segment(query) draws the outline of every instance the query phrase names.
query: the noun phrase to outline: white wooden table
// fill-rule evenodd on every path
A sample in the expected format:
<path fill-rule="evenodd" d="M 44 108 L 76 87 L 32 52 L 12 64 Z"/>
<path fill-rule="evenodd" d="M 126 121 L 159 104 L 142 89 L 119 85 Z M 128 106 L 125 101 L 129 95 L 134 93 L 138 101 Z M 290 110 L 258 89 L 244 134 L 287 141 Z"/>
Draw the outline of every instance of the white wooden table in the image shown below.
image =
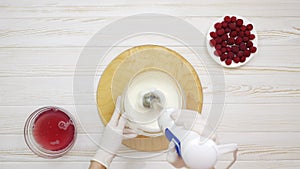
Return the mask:
<path fill-rule="evenodd" d="M 238 69 L 224 69 L 226 85 L 225 89 L 226 95 L 224 114 L 218 130 L 219 139 L 224 143 L 235 142 L 239 144 L 240 148 L 238 161 L 233 168 L 288 169 L 300 168 L 300 57 L 300 1 L 296 0 L 260 0 L 224 1 L 216 0 L 204 1 L 154 0 L 147 2 L 136 0 L 128 2 L 121 0 L 114 1 L 80 0 L 55 0 L 39 1 L 1 0 L 0 5 L 0 169 L 25 168 L 35 169 L 46 168 L 76 168 L 80 169 L 88 167 L 90 157 L 95 153 L 97 147 L 86 134 L 80 125 L 78 139 L 72 150 L 62 158 L 51 160 L 40 158 L 33 154 L 26 145 L 23 138 L 23 128 L 26 117 L 37 108 L 46 105 L 54 105 L 61 106 L 74 113 L 75 109 L 73 101 L 73 78 L 76 62 L 85 44 L 97 31 L 106 25 L 122 17 L 147 12 L 160 13 L 180 17 L 205 33 L 213 21 L 226 13 L 244 16 L 254 23 L 259 36 L 259 51 L 255 58 L 246 65 Z M 165 160 L 165 154 L 156 157 L 140 160 L 121 158 L 116 158 L 110 168 L 172 168 Z M 85 128 L 88 134 L 100 139 L 103 126 L 98 117 L 96 108 L 92 109 L 87 106 L 85 119 L 79 119 L 89 123 Z M 185 55 L 181 46 L 173 46 L 169 44 L 163 44 L 169 47 Z M 230 160 L 230 156 L 225 156 L 218 166 L 222 168 Z M 87 67 L 82 69 L 82 75 L 92 70 Z M 208 94 L 207 87 L 204 83 L 204 95 Z M 206 54 L 204 46 L 202 54 Z"/>

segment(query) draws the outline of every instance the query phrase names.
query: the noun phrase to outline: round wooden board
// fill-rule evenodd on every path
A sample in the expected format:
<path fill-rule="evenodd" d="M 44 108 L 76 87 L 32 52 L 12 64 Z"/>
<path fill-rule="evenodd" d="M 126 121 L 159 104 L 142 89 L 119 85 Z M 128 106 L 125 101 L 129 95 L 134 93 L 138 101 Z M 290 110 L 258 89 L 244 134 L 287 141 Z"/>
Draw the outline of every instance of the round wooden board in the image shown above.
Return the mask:
<path fill-rule="evenodd" d="M 107 124 L 111 117 L 115 107 L 115 101 L 118 96 L 120 96 L 130 80 L 136 73 L 148 68 L 156 68 L 161 69 L 167 72 L 176 79 L 181 86 L 186 96 L 186 108 L 189 109 L 201 112 L 203 96 L 202 95 L 202 87 L 198 76 L 192 65 L 183 57 L 174 51 L 162 46 L 152 45 L 144 45 L 142 46 L 137 46 L 129 49 L 123 52 L 110 63 L 105 70 L 102 75 L 98 85 L 97 96 L 97 105 L 99 114 L 104 124 Z M 123 144 L 130 148 L 142 151 L 157 151 L 167 149 L 169 143 L 165 137 L 166 136 L 152 137 L 139 136 L 135 138 L 123 141 Z"/>

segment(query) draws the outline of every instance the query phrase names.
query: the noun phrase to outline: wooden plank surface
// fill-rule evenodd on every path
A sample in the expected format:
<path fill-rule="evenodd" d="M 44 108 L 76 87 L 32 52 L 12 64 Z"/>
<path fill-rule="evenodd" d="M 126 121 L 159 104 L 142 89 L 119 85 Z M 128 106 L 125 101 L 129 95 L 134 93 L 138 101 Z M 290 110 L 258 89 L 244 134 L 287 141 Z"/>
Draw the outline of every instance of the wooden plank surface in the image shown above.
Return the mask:
<path fill-rule="evenodd" d="M 42 17 L 25 19 L 21 18 L 6 18 L 0 20 L 0 36 L 2 40 L 0 44 L 3 47 L 49 47 L 72 46 L 85 46 L 88 40 L 98 31 L 113 21 L 121 18 L 112 17 L 76 18 L 78 17 L 66 18 L 55 17 L 49 18 L 40 18 Z M 273 45 L 284 46 L 297 46 L 300 40 L 300 21 L 299 17 L 253 17 L 255 16 L 247 18 L 255 24 L 255 29 L 257 30 L 259 38 L 258 45 L 267 46 Z M 205 16 L 192 17 L 186 16 L 188 17 L 179 17 L 194 26 L 206 35 L 209 27 L 213 22 L 221 16 L 203 17 Z M 163 39 L 165 37 L 148 35 L 144 35 L 136 38 L 132 41 L 121 44 L 119 45 L 133 46 L 140 45 L 142 41 L 152 42 L 156 44 L 172 45 L 174 46 L 179 44 L 176 41 L 168 39 Z M 116 34 L 107 34 L 106 37 L 116 37 Z M 205 46 L 204 43 L 199 45 Z"/>
<path fill-rule="evenodd" d="M 209 113 L 213 94 L 220 93 L 226 93 L 224 110 L 222 120 L 217 129 L 218 137 L 221 143 L 237 142 L 240 148 L 238 161 L 232 168 L 245 169 L 251 168 L 266 169 L 291 169 L 300 168 L 300 122 L 300 82 L 299 78 L 300 60 L 300 1 L 296 0 L 279 1 L 279 0 L 228 1 L 216 0 L 207 1 L 191 0 L 186 1 L 174 0 L 133 1 L 115 0 L 85 0 L 66 0 L 62 1 L 54 0 L 41 1 L 33 0 L 24 1 L 14 0 L 1 0 L 0 5 L 0 144 L 0 168 L 6 169 L 28 168 L 32 169 L 43 168 L 87 168 L 90 159 L 97 149 L 96 143 L 101 137 L 103 125 L 100 121 L 95 104 L 95 89 L 101 74 L 110 60 L 124 50 L 136 45 L 151 43 L 168 47 L 178 52 L 190 61 L 199 75 L 204 91 L 204 114 Z M 193 25 L 205 35 L 212 22 L 225 14 L 236 14 L 244 16 L 253 22 L 258 33 L 259 43 L 258 53 L 248 64 L 238 69 L 224 69 L 225 81 L 225 89 L 221 91 L 213 91 L 206 67 L 210 69 L 212 74 L 219 70 L 216 64 L 212 62 L 203 62 L 190 50 L 178 42 L 166 37 L 146 34 L 129 39 L 118 44 L 107 53 L 105 62 L 100 64 L 94 78 L 93 64 L 76 68 L 76 62 L 89 39 L 99 30 L 109 24 L 123 17 L 141 13 L 159 13 L 176 16 Z M 72 150 L 64 157 L 52 160 L 37 158 L 28 148 L 23 140 L 23 127 L 26 119 L 33 110 L 45 105 L 55 105 L 63 107 L 70 111 L 76 118 L 78 123 L 78 139 Z M 117 157 L 110 168 L 174 168 L 165 161 L 165 153 L 151 158 L 137 159 Z M 79 104 L 80 112 L 76 112 L 73 97 L 73 76 L 76 69 L 81 79 L 93 79 L 95 87 L 77 93 L 83 99 Z M 120 150 L 121 154 L 135 156 L 139 155 L 148 156 L 153 154 L 136 152 L 122 146 Z M 232 157 L 224 155 L 216 168 L 224 168 Z M 190 44 L 200 48 L 200 57 L 207 57 L 205 44 Z M 106 37 L 116 37 L 116 34 L 107 34 Z"/>

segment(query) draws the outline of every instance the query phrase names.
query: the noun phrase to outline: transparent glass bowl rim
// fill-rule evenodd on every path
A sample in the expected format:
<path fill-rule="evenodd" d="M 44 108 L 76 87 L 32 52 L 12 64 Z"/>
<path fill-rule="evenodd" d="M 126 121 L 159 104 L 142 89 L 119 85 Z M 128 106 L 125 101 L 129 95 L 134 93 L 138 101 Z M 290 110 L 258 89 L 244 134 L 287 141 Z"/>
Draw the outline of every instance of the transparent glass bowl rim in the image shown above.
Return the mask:
<path fill-rule="evenodd" d="M 44 106 L 46 107 L 42 107 L 34 111 L 27 119 L 25 123 L 24 130 L 24 138 L 27 145 L 32 152 L 41 157 L 46 158 L 58 158 L 62 156 L 68 152 L 73 146 L 76 140 L 77 135 L 77 131 L 76 124 L 74 117 L 66 110 L 62 108 L 54 106 Z M 35 140 L 34 135 L 33 137 L 32 131 L 36 118 L 43 113 L 48 110 L 52 110 L 50 109 L 56 109 L 61 111 L 64 113 L 69 117 L 73 124 L 74 128 L 74 136 L 72 141 L 68 146 L 61 150 L 55 151 L 45 149 L 40 146 L 39 145 Z"/>

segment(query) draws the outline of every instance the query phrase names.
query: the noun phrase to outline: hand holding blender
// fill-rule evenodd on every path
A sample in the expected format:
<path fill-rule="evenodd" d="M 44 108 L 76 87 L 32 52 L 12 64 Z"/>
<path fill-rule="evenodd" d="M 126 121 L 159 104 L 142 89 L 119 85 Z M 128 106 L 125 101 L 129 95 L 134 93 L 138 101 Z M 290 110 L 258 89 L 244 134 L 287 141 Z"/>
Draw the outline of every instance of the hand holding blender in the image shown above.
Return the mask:
<path fill-rule="evenodd" d="M 159 119 L 159 124 L 162 130 L 167 138 L 170 142 L 167 157 L 168 162 L 172 164 L 175 168 L 188 167 L 194 169 L 209 169 L 213 168 L 216 164 L 219 157 L 223 154 L 233 152 L 233 160 L 226 168 L 230 168 L 236 160 L 237 156 L 237 151 L 238 149 L 237 144 L 230 144 L 218 145 L 212 140 L 215 138 L 209 139 L 209 135 L 204 135 L 207 133 L 204 133 L 205 121 L 198 112 L 190 110 L 183 110 L 165 109 Z"/>

